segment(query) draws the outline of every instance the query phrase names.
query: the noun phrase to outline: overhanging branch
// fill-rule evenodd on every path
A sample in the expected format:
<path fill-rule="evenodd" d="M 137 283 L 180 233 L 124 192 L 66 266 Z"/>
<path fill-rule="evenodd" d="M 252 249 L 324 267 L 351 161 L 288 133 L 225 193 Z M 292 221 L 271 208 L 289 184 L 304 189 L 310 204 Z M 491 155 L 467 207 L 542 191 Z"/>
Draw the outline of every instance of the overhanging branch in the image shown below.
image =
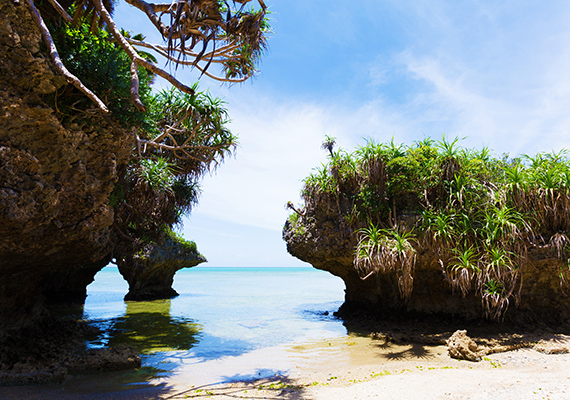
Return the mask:
<path fill-rule="evenodd" d="M 138 65 L 166 80 L 181 91 L 190 94 L 194 94 L 194 89 L 179 81 L 172 75 L 140 55 L 133 46 L 150 48 L 174 64 L 192 66 L 208 77 L 218 81 L 232 83 L 242 82 L 250 78 L 256 71 L 254 64 L 266 45 L 265 33 L 266 29 L 265 19 L 266 7 L 263 0 L 257 0 L 262 10 L 254 11 L 246 11 L 243 6 L 254 0 L 233 0 L 233 9 L 225 2 L 227 8 L 224 12 L 218 0 L 174 0 L 170 3 L 149 3 L 144 0 L 125 0 L 130 4 L 145 14 L 169 44 L 165 47 L 125 38 L 121 33 L 101 0 L 90 0 L 98 17 L 104 22 L 114 39 L 131 60 L 131 97 L 136 108 L 141 111 L 147 110 L 140 98 L 139 89 Z M 49 31 L 33 0 L 26 0 L 38 25 L 56 68 L 71 83 L 97 104 L 102 111 L 109 112 L 103 102 L 63 65 Z M 74 21 L 57 0 L 48 0 L 57 12 L 68 24 Z M 224 73 L 213 73 L 208 69 L 213 63 L 222 66 Z M 163 16 L 170 16 L 169 25 L 162 21 Z"/>
<path fill-rule="evenodd" d="M 40 29 L 44 41 L 50 52 L 50 55 L 57 70 L 66 78 L 68 82 L 72 84 L 93 101 L 103 112 L 108 113 L 109 111 L 105 104 L 90 90 L 74 75 L 68 70 L 62 62 L 52 37 L 44 21 L 32 0 L 25 0 L 30 9 L 34 20 Z"/>

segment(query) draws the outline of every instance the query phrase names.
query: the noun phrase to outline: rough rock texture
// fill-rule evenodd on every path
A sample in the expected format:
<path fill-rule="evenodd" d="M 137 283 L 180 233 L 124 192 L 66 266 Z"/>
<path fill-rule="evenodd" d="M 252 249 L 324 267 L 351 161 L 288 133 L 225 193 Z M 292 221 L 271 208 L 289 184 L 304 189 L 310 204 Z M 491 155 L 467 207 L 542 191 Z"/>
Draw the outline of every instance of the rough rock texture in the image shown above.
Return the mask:
<path fill-rule="evenodd" d="M 63 383 L 69 373 L 91 373 L 103 371 L 116 371 L 137 368 L 141 367 L 141 359 L 137 352 L 134 348 L 127 346 L 118 346 L 118 347 L 95 349 L 91 349 L 65 356 L 65 359 L 58 364 L 54 364 L 50 366 L 42 366 L 35 363 L 31 364 L 27 363 L 20 363 L 14 366 L 14 371 L 0 371 L 0 386 L 21 385 L 55 383 Z"/>
<path fill-rule="evenodd" d="M 353 259 L 353 250 L 356 245 L 356 241 L 346 229 L 340 224 L 334 213 L 329 213 L 324 210 L 316 210 L 314 217 L 295 225 L 287 221 L 283 231 L 283 237 L 287 244 L 287 249 L 289 253 L 298 258 L 313 265 L 314 268 L 326 271 L 341 278 L 345 283 L 345 306 L 350 307 L 366 307 L 372 304 L 377 304 L 379 292 L 373 279 L 362 281 L 352 265 Z"/>
<path fill-rule="evenodd" d="M 131 135 L 117 125 L 111 117 L 107 117 L 96 111 L 81 116 L 81 122 L 62 124 L 58 112 L 51 106 L 56 93 L 67 82 L 55 72 L 47 55 L 41 48 L 41 36 L 24 3 L 10 0 L 0 0 L 0 79 L 2 83 L 0 94 L 0 331 L 11 326 L 17 328 L 27 324 L 42 312 L 45 292 L 53 291 L 67 277 L 78 277 L 83 269 L 90 275 L 97 264 L 110 253 L 109 229 L 113 221 L 113 212 L 107 200 L 117 178 L 117 170 L 125 164 L 133 144 Z"/>
<path fill-rule="evenodd" d="M 468 336 L 466 330 L 458 330 L 447 340 L 448 354 L 452 358 L 463 360 L 474 361 L 480 361 L 483 354 L 479 350 L 478 345 Z"/>
<path fill-rule="evenodd" d="M 11 385 L 34 384 L 63 382 L 69 372 L 76 373 L 82 373 L 120 370 L 140 367 L 141 359 L 136 350 L 129 346 L 122 345 L 109 348 L 93 349 L 85 349 L 85 339 L 99 333 L 96 329 L 80 321 L 46 318 L 29 327 L 20 329 L 15 335 L 5 335 L 0 340 L 0 386 Z"/>
<path fill-rule="evenodd" d="M 117 258 L 117 264 L 122 275 L 129 283 L 129 291 L 124 300 L 144 300 L 167 299 L 179 295 L 172 287 L 174 276 L 178 270 L 195 266 L 207 260 L 195 250 L 195 246 L 190 246 L 169 236 L 165 236 L 161 243 L 152 243 L 146 246 L 143 251 L 131 256 Z"/>
<path fill-rule="evenodd" d="M 122 345 L 117 347 L 94 349 L 89 349 L 74 357 L 65 360 L 63 364 L 66 369 L 70 372 L 86 372 L 109 371 L 116 371 L 141 367 L 141 359 L 136 349 L 129 346 Z"/>
<path fill-rule="evenodd" d="M 484 314 L 480 298 L 472 292 L 464 297 L 459 293 L 453 291 L 450 284 L 445 280 L 436 256 L 432 252 L 418 248 L 416 265 L 413 274 L 413 291 L 408 302 L 403 301 L 399 293 L 396 273 L 381 273 L 362 280 L 353 266 L 354 250 L 356 246 L 356 237 L 336 211 L 324 209 L 311 210 L 295 222 L 287 221 L 284 227 L 283 234 L 289 253 L 321 270 L 325 270 L 343 279 L 346 287 L 345 294 L 345 302 L 339 311 L 340 316 L 348 316 L 357 310 L 382 315 L 410 315 L 427 316 L 434 315 L 471 320 L 482 319 Z M 512 299 L 504 320 L 516 323 L 532 323 L 567 324 L 570 320 L 570 287 L 561 283 L 559 276 L 563 263 L 548 249 L 534 248 L 529 251 L 528 262 L 523 267 L 523 285 L 518 306 Z"/>

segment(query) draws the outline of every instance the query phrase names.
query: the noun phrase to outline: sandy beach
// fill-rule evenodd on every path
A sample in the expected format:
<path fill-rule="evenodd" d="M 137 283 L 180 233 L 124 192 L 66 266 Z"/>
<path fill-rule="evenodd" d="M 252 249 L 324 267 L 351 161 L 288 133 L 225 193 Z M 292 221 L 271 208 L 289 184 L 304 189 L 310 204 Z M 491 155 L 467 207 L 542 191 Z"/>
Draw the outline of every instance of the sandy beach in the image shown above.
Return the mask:
<path fill-rule="evenodd" d="M 326 353 L 326 342 L 294 348 L 306 357 L 308 362 L 297 368 L 287 377 L 276 377 L 272 380 L 258 382 L 208 386 L 196 388 L 163 397 L 171 399 L 194 398 L 233 399 L 237 398 L 258 399 L 310 399 L 315 400 L 394 399 L 570 399 L 570 354 L 548 354 L 532 349 L 524 349 L 489 355 L 476 363 L 450 359 L 445 346 L 399 345 L 388 345 L 360 338 L 329 345 L 336 350 Z M 550 351 L 564 351 L 568 343 L 551 343 Z"/>
<path fill-rule="evenodd" d="M 289 369 L 268 379 L 235 380 L 219 384 L 205 382 L 197 374 L 191 375 L 183 370 L 173 376 L 153 382 L 154 386 L 125 390 L 100 389 L 90 390 L 90 377 L 78 379 L 84 384 L 64 388 L 48 386 L 0 388 L 0 398 L 8 400 L 95 399 L 116 400 L 163 399 L 206 399 L 227 400 L 239 398 L 246 399 L 310 399 L 314 400 L 383 399 L 564 399 L 570 398 L 570 354 L 567 353 L 570 343 L 566 335 L 540 342 L 538 346 L 484 356 L 481 362 L 462 361 L 450 358 L 444 345 L 433 346 L 414 343 L 398 344 L 365 336 L 350 336 L 291 345 L 269 349 L 251 356 L 250 362 L 263 369 L 269 357 L 278 357 L 289 363 Z"/>

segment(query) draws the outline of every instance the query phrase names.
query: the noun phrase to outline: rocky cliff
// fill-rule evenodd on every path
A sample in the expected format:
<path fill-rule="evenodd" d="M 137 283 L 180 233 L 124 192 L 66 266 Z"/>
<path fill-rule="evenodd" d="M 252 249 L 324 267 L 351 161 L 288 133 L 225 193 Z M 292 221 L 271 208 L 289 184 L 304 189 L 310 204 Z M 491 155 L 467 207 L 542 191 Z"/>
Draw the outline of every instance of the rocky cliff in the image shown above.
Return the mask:
<path fill-rule="evenodd" d="M 328 137 L 323 146 L 329 153 L 329 161 L 306 178 L 301 193 L 304 202 L 301 208 L 288 203 L 293 212 L 285 224 L 283 235 L 288 250 L 293 256 L 342 278 L 346 285 L 346 297 L 340 314 L 349 315 L 351 310 L 358 309 L 382 315 L 440 315 L 457 319 L 509 321 L 517 323 L 545 322 L 551 324 L 570 323 L 570 263 L 570 181 L 565 179 L 570 171 L 570 158 L 554 153 L 529 156 L 529 162 L 516 158 L 493 158 L 488 149 L 481 151 L 457 147 L 458 138 L 450 142 L 444 137 L 440 142 L 429 139 L 409 145 L 369 141 L 352 152 L 333 150 L 334 140 Z"/>
<path fill-rule="evenodd" d="M 43 47 L 40 34 L 24 4 L 10 0 L 0 0 L 0 81 L 2 85 L 0 92 L 0 302 L 0 329 L 24 326 L 42 313 L 46 293 L 56 291 L 72 278 L 88 282 L 111 250 L 109 235 L 113 220 L 113 211 L 108 200 L 117 178 L 118 171 L 125 165 L 134 144 L 128 131 L 120 127 L 112 117 L 105 116 L 95 109 L 82 112 L 79 119 L 63 118 L 56 106 L 58 94 L 66 84 L 66 80 L 56 73 Z M 87 278 L 83 278 L 83 271 L 87 271 Z"/>
<path fill-rule="evenodd" d="M 413 290 L 409 299 L 404 300 L 398 289 L 398 276 L 396 272 L 390 272 L 374 274 L 363 280 L 354 266 L 355 249 L 357 245 L 356 232 L 348 228 L 344 216 L 326 207 L 303 209 L 306 214 L 287 221 L 283 230 L 283 236 L 289 253 L 319 269 L 339 277 L 345 282 L 345 301 L 338 314 L 345 316 L 360 312 L 382 316 L 394 315 L 420 317 L 433 315 L 468 320 L 480 320 L 484 315 L 481 298 L 473 291 L 464 296 L 446 280 L 436 254 L 418 245 L 416 249 L 417 257 L 413 275 Z M 512 299 L 503 320 L 518 323 L 545 323 L 558 325 L 567 324 L 570 319 L 570 289 L 561 278 L 561 271 L 568 268 L 556 255 L 552 248 L 530 248 L 526 264 L 522 266 L 522 288 L 518 296 L 519 304 Z"/>

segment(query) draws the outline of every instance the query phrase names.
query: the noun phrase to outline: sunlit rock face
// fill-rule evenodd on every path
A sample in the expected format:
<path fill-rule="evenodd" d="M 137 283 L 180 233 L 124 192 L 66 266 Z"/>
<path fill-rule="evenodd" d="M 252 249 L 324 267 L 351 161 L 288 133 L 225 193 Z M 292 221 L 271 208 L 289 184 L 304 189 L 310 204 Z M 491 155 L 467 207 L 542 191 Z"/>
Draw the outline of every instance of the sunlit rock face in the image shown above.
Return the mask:
<path fill-rule="evenodd" d="M 120 272 L 129 284 L 129 290 L 124 300 L 145 300 L 168 299 L 179 295 L 172 287 L 174 276 L 177 271 L 183 268 L 190 268 L 206 261 L 204 257 L 198 253 L 194 244 L 165 235 L 159 243 L 150 243 L 136 254 L 121 257 L 117 257 L 116 261 Z"/>
<path fill-rule="evenodd" d="M 357 244 L 356 233 L 348 228 L 343 217 L 343 203 L 337 208 L 317 207 L 313 209 L 300 209 L 302 215 L 286 222 L 283 231 L 283 238 L 286 242 L 288 252 L 303 261 L 310 263 L 314 268 L 326 271 L 343 279 L 346 287 L 345 302 L 338 313 L 341 317 L 349 317 L 363 312 L 380 316 L 406 316 L 413 317 L 438 316 L 469 320 L 480 320 L 485 318 L 481 298 L 473 290 L 464 297 L 458 290 L 454 291 L 444 276 L 436 255 L 431 251 L 418 245 L 416 249 L 417 258 L 413 274 L 413 290 L 409 299 L 403 301 L 398 288 L 398 275 L 393 272 L 374 274 L 362 281 L 353 264 L 355 249 Z M 560 279 L 560 272 L 570 267 L 557 258 L 551 249 L 537 248 L 530 249 L 526 263 L 522 267 L 522 287 L 517 303 L 514 297 L 510 302 L 503 321 L 523 324 L 530 323 L 545 323 L 559 325 L 570 325 L 570 287 Z"/>
<path fill-rule="evenodd" d="M 44 288 L 51 285 L 52 289 L 62 282 L 61 276 L 81 275 L 81 266 L 94 265 L 109 255 L 111 248 L 109 234 L 114 212 L 107 201 L 117 179 L 117 172 L 124 167 L 133 144 L 131 135 L 117 125 L 111 117 L 103 116 L 98 110 L 83 114 L 75 120 L 61 115 L 54 105 L 58 90 L 66 84 L 65 79 L 56 73 L 43 47 L 40 33 L 33 21 L 24 2 L 0 0 L 0 110 L 0 329 L 23 326 L 43 311 Z"/>

